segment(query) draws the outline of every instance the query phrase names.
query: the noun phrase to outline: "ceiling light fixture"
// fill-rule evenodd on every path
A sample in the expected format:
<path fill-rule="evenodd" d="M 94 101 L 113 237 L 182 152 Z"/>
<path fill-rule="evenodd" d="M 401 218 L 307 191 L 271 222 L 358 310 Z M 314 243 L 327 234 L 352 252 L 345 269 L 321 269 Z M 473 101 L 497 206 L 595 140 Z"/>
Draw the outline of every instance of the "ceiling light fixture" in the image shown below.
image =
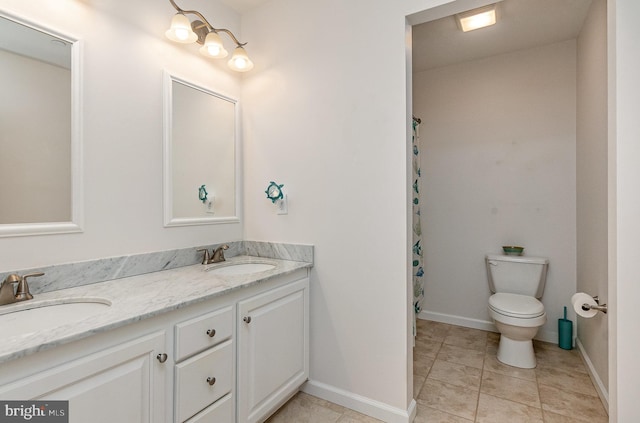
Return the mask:
<path fill-rule="evenodd" d="M 176 4 L 174 0 L 168 0 L 177 11 L 172 19 L 170 28 L 165 33 L 166 37 L 173 41 L 180 43 L 190 43 L 197 42 L 203 46 L 198 50 L 203 56 L 211 58 L 223 58 L 227 56 L 228 52 L 223 45 L 222 40 L 218 34 L 221 32 L 226 33 L 236 45 L 234 52 L 231 58 L 228 62 L 228 66 L 233 70 L 240 72 L 250 71 L 254 66 L 243 47 L 248 43 L 240 43 L 230 30 L 214 28 L 200 12 L 193 10 L 183 10 Z M 195 15 L 198 19 L 191 22 L 186 16 L 188 14 Z"/>
<path fill-rule="evenodd" d="M 455 15 L 459 28 L 464 32 L 466 32 L 482 28 L 496 24 L 496 4 L 492 4 L 490 5 L 475 9 L 460 13 Z"/>

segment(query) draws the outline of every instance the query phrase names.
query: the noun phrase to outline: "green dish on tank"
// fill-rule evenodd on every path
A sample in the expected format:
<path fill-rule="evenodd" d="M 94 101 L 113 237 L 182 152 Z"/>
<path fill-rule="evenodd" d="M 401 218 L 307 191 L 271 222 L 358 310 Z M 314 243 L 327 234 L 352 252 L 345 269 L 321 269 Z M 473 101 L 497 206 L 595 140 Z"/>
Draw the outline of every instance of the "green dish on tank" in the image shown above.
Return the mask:
<path fill-rule="evenodd" d="M 506 255 L 522 255 L 524 248 L 525 247 L 513 246 L 502 246 L 503 250 Z"/>

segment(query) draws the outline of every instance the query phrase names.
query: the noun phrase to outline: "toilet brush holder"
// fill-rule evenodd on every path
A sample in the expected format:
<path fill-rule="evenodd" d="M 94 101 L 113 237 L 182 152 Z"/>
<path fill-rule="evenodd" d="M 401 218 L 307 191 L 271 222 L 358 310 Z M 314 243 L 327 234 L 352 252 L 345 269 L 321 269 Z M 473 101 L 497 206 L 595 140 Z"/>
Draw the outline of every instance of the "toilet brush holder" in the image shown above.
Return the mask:
<path fill-rule="evenodd" d="M 564 307 L 564 318 L 558 319 L 558 334 L 559 338 L 558 342 L 558 346 L 563 349 L 567 350 L 571 350 L 573 347 L 573 322 L 567 319 L 567 307 Z"/>

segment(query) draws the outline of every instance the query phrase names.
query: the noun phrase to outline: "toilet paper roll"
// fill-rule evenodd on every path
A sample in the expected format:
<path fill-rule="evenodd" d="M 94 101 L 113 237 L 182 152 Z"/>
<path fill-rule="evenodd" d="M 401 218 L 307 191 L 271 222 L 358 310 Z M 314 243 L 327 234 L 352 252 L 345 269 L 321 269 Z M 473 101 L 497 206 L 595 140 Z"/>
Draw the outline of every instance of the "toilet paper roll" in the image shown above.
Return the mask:
<path fill-rule="evenodd" d="M 582 308 L 583 304 L 596 305 L 597 304 L 593 297 L 585 293 L 577 293 L 572 296 L 571 301 L 574 309 L 577 314 L 582 317 L 586 318 L 590 318 L 596 315 L 598 311 L 593 309 L 585 310 Z"/>

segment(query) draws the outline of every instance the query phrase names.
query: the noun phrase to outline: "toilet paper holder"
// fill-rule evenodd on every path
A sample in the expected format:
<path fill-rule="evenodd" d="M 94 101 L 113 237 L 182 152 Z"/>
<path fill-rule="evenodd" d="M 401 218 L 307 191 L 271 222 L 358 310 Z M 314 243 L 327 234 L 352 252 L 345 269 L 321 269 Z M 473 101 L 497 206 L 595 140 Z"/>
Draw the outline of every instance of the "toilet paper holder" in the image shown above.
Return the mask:
<path fill-rule="evenodd" d="M 602 304 L 602 306 L 599 302 L 599 298 L 598 296 L 594 296 L 593 298 L 597 305 L 586 304 L 586 303 L 582 305 L 582 309 L 586 311 L 591 310 L 597 310 L 602 312 L 606 315 L 608 310 L 607 304 Z"/>

